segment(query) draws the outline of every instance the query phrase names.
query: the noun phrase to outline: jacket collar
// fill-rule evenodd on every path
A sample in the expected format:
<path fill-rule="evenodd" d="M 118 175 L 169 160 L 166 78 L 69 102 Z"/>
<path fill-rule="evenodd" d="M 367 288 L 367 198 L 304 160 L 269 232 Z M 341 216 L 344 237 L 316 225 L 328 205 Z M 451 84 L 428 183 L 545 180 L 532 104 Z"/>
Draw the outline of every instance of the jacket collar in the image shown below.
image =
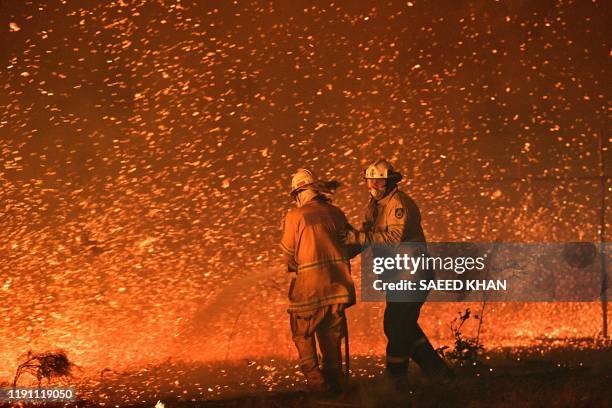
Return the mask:
<path fill-rule="evenodd" d="M 304 190 L 298 194 L 298 207 L 300 207 L 317 200 L 313 200 L 318 196 L 318 192 L 315 191 L 311 189 L 306 189 Z"/>
<path fill-rule="evenodd" d="M 396 186 L 384 197 L 380 200 L 377 201 L 378 206 L 385 206 L 390 200 L 397 192 L 398 190 L 397 186 Z"/>

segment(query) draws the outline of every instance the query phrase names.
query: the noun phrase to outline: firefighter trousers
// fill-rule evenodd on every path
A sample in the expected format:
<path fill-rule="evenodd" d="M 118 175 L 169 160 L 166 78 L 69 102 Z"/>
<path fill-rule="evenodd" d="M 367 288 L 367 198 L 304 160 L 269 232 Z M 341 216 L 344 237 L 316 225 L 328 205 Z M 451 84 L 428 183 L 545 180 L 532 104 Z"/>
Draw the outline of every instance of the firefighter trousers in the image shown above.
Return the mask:
<path fill-rule="evenodd" d="M 290 321 L 292 336 L 300 358 L 300 367 L 306 378 L 308 386 L 316 387 L 324 384 L 335 385 L 341 380 L 342 370 L 341 341 L 345 334 L 346 323 L 343 305 L 335 304 L 326 306 L 307 312 L 290 312 Z M 317 348 L 317 342 L 321 353 L 323 370 L 320 369 Z"/>
<path fill-rule="evenodd" d="M 446 368 L 445 363 L 434 349 L 419 325 L 418 320 L 423 302 L 387 302 L 384 314 L 384 331 L 388 341 L 386 350 L 387 360 L 387 370 L 393 375 L 406 375 L 409 359 L 412 358 L 427 375 L 436 375 Z"/>

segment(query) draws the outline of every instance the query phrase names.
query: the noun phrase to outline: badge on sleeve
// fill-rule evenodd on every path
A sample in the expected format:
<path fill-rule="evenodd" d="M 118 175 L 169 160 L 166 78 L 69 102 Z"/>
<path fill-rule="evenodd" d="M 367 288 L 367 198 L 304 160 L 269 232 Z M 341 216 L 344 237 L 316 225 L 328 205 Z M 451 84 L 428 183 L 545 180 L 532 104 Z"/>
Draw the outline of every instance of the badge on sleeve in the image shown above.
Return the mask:
<path fill-rule="evenodd" d="M 395 217 L 399 219 L 403 218 L 405 213 L 404 209 L 402 208 L 396 208 L 395 211 Z"/>

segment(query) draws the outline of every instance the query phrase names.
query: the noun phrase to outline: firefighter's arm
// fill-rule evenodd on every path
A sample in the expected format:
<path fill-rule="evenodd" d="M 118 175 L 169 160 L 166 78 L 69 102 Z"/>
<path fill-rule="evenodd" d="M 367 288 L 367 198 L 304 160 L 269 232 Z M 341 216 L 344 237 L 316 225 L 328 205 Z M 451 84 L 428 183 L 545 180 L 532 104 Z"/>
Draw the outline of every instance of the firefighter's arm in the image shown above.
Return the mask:
<path fill-rule="evenodd" d="M 406 228 L 408 224 L 408 216 L 406 208 L 405 209 L 400 200 L 390 202 L 385 210 L 386 222 L 387 226 L 386 230 L 380 231 L 365 231 L 365 239 L 367 243 L 372 243 L 389 244 L 393 245 L 401 243 Z"/>
<path fill-rule="evenodd" d="M 365 234 L 362 232 L 357 230 L 351 225 L 347 222 L 345 229 L 341 233 L 340 239 L 346 247 L 349 258 L 351 259 L 353 258 L 363 251 L 363 249 L 365 242 Z"/>
<path fill-rule="evenodd" d="M 297 263 L 295 259 L 295 228 L 292 215 L 290 211 L 283 220 L 282 225 L 283 233 L 282 238 L 280 244 L 281 249 L 283 253 L 285 262 L 287 265 L 287 271 L 291 273 L 292 272 L 297 272 Z"/>

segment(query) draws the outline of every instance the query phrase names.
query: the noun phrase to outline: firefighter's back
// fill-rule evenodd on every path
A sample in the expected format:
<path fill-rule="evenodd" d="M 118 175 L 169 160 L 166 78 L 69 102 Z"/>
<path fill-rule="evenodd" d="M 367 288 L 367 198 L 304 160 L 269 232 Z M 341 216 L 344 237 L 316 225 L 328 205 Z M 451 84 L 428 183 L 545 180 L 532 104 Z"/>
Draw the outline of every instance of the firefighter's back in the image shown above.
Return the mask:
<path fill-rule="evenodd" d="M 355 290 L 350 274 L 350 264 L 346 247 L 340 241 L 340 232 L 347 227 L 348 222 L 341 210 L 325 200 L 319 199 L 314 199 L 302 206 L 293 210 L 289 217 L 294 218 L 296 250 L 295 257 L 297 264 L 297 280 L 291 298 L 291 310 L 306 310 L 332 304 L 353 304 L 355 300 Z"/>

